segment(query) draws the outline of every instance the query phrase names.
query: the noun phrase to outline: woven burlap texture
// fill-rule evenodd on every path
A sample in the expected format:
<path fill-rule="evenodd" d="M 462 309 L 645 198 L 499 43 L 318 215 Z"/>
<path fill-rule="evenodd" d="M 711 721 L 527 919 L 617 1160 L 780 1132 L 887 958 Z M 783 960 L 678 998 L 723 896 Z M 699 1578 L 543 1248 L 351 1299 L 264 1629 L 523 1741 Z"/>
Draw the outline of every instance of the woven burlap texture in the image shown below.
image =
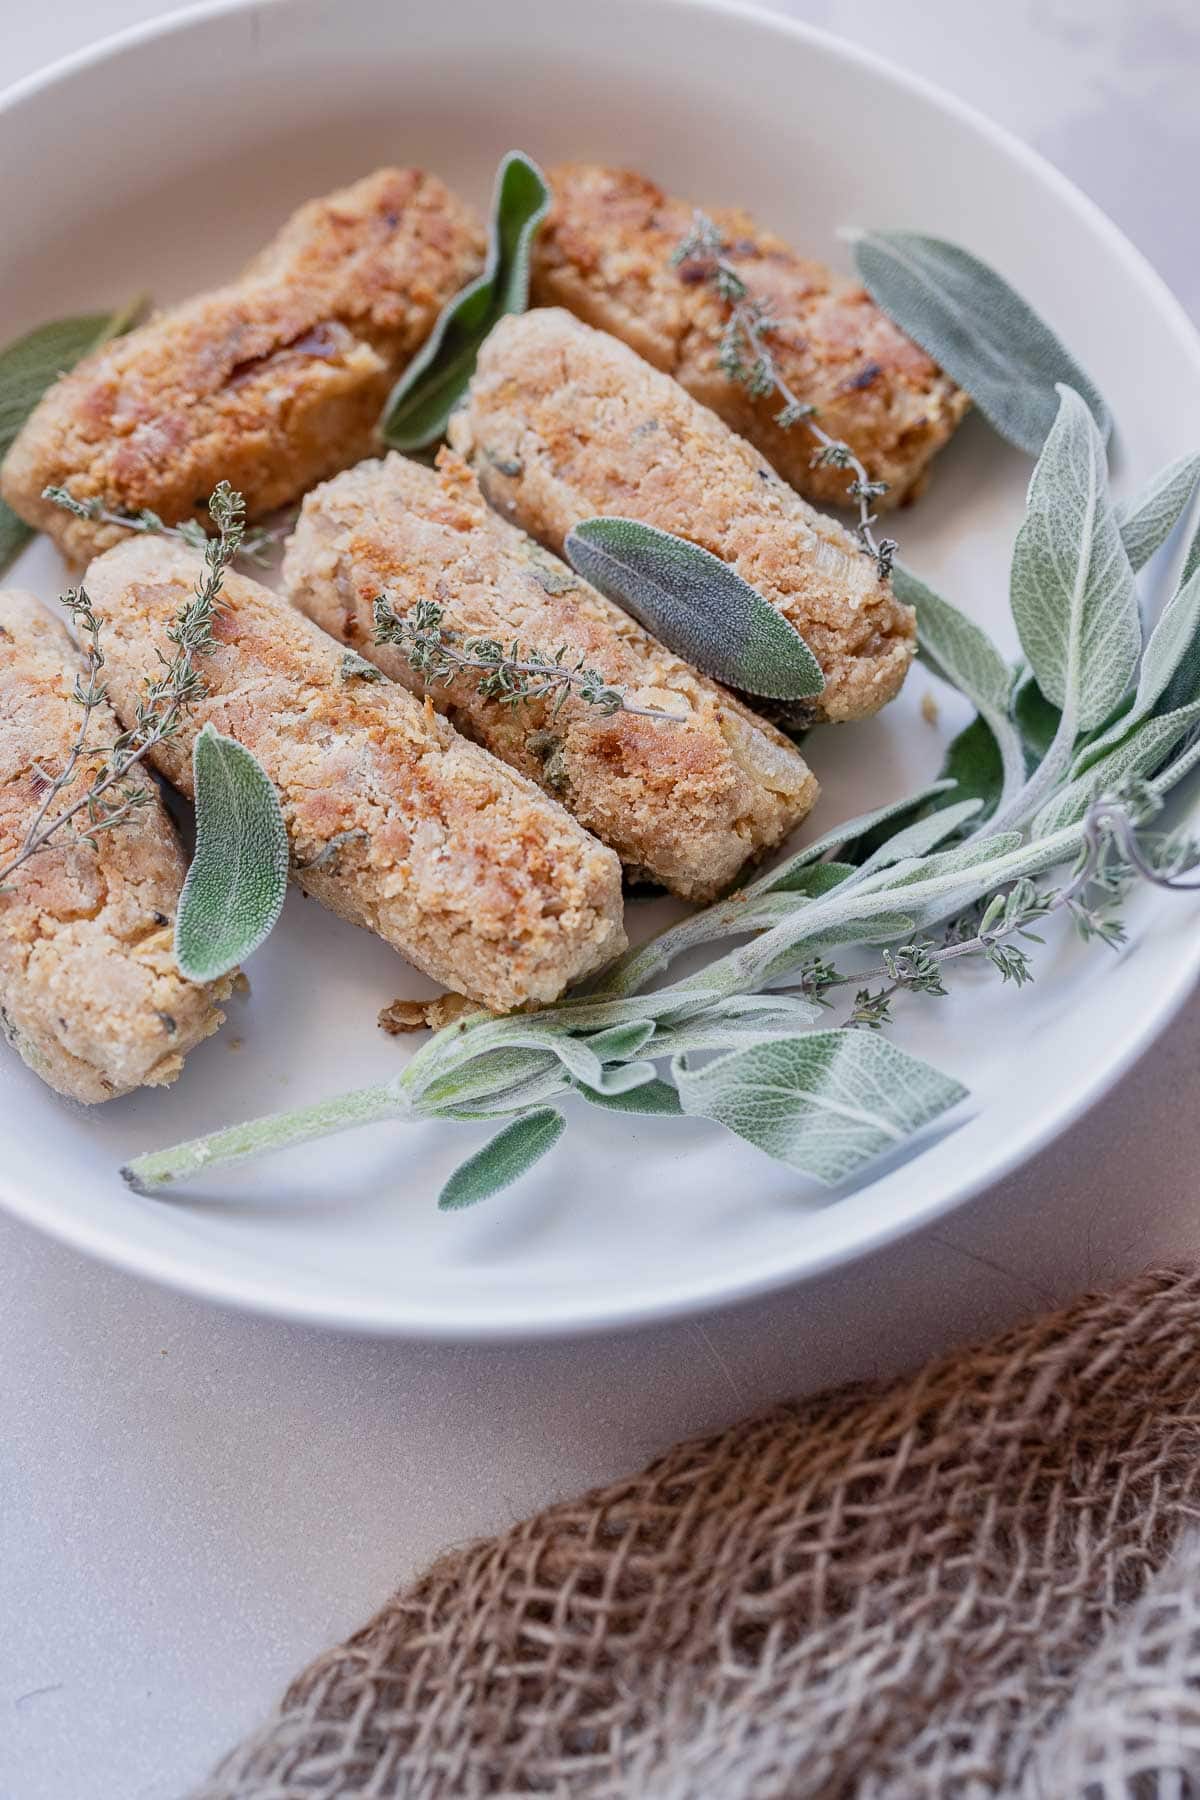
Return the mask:
<path fill-rule="evenodd" d="M 542 1513 L 495 1538 L 452 1553 L 294 1681 L 275 1718 L 231 1755 L 194 1800 L 451 1800 L 549 1794 L 576 1800 L 748 1800 L 844 1796 L 915 1800 L 1001 1795 L 1056 1800 L 1200 1796 L 1200 1282 L 1195 1272 L 1158 1271 L 935 1363 L 910 1379 L 832 1392 L 672 1449 L 639 1475 Z"/>

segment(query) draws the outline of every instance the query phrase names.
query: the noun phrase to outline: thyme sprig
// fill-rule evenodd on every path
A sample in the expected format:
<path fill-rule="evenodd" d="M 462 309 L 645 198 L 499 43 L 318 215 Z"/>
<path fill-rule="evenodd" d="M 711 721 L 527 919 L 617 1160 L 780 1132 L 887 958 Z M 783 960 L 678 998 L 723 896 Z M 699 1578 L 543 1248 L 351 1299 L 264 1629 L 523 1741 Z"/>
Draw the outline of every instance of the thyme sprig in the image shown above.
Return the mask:
<path fill-rule="evenodd" d="M 782 403 L 774 422 L 785 431 L 803 423 L 817 444 L 810 466 L 849 470 L 847 497 L 858 509 L 857 537 L 864 552 L 874 559 L 881 579 L 890 576 L 897 547 L 895 540 L 875 537 L 876 516 L 871 504 L 888 492 L 886 483 L 872 480 L 865 466 L 846 442 L 833 437 L 820 425 L 816 405 L 801 400 L 782 375 L 768 339 L 780 326 L 765 304 L 754 297 L 725 254 L 728 246 L 710 216 L 697 209 L 691 230 L 672 252 L 672 266 L 697 272 L 730 309 L 717 352 L 722 372 L 758 399 L 774 393 Z"/>
<path fill-rule="evenodd" d="M 150 508 L 127 511 L 108 508 L 96 497 L 82 501 L 61 486 L 49 485 L 43 489 L 42 497 L 83 520 L 110 524 L 135 533 L 170 537 L 205 552 L 212 535 L 195 519 L 184 519 L 174 525 L 168 524 Z M 275 526 L 245 528 L 236 553 L 239 558 L 260 567 L 268 566 L 274 551 L 291 529 L 294 522 L 294 508 L 287 518 Z"/>
<path fill-rule="evenodd" d="M 842 974 L 820 957 L 802 963 L 799 982 L 791 991 L 829 1007 L 828 993 L 863 980 L 845 1025 L 878 1029 L 893 1022 L 890 1002 L 901 992 L 947 997 L 943 976 L 948 964 L 965 959 L 985 959 L 1005 982 L 1021 988 L 1035 979 L 1030 952 L 1011 940 L 1018 937 L 1040 945 L 1045 941 L 1031 926 L 1063 911 L 1070 916 L 1084 942 L 1099 941 L 1114 951 L 1126 941 L 1126 930 L 1116 909 L 1131 885 L 1139 879 L 1175 892 L 1199 887 L 1200 882 L 1183 878 L 1200 864 L 1200 847 L 1187 838 L 1149 834 L 1145 827 L 1160 809 L 1163 801 L 1146 782 L 1133 779 L 1121 792 L 1095 800 L 1084 817 L 1081 849 L 1066 883 L 1044 890 L 1027 876 L 973 908 L 974 930 L 957 917 L 946 925 L 940 945 L 926 938 L 883 951 L 879 968 L 865 975 Z M 869 985 L 872 980 L 887 981 L 877 989 Z"/>
<path fill-rule="evenodd" d="M 420 600 L 404 613 L 398 612 L 386 592 L 374 599 L 375 642 L 397 648 L 427 685 L 448 685 L 464 674 L 477 676 L 476 691 L 485 698 L 510 707 L 551 698 L 550 717 L 555 718 L 572 695 L 604 717 L 623 712 L 636 716 L 677 722 L 680 716 L 661 709 L 641 708 L 630 704 L 623 689 L 608 683 L 601 672 L 587 665 L 583 654 L 577 656 L 565 645 L 550 653 L 514 641 L 506 647 L 496 640 L 465 636 L 445 626 L 443 609 L 434 601 Z"/>
<path fill-rule="evenodd" d="M 95 714 L 108 692 L 103 681 L 102 623 L 83 588 L 73 590 L 63 598 L 83 636 L 84 665 L 71 696 L 82 710 L 79 731 L 59 773 L 42 772 L 47 789 L 17 851 L 0 868 L 0 895 L 13 874 L 35 855 L 60 842 L 87 843 L 129 821 L 151 798 L 152 790 L 129 779 L 155 746 L 176 735 L 185 713 L 207 690 L 194 659 L 214 649 L 212 630 L 226 570 L 242 546 L 245 510 L 242 496 L 222 481 L 208 503 L 216 535 L 204 538 L 204 569 L 194 591 L 167 632 L 175 655 L 159 655 L 162 674 L 146 681 L 131 727 L 119 733 L 112 745 L 91 745 L 88 741 Z M 90 777 L 85 788 L 58 812 L 53 807 L 90 764 Z"/>

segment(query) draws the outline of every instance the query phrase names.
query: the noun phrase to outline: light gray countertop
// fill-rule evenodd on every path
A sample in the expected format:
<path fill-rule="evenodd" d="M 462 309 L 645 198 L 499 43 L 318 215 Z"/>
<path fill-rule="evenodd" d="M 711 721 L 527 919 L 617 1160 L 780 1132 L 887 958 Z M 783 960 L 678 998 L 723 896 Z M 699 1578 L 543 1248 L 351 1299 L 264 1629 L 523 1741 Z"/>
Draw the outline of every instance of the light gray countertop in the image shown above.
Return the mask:
<path fill-rule="evenodd" d="M 1179 1106 L 1200 1069 L 1200 1009 L 1193 1004 L 1110 1098 L 1028 1169 L 938 1226 L 851 1269 L 732 1313 L 584 1345 L 462 1350 L 354 1341 L 215 1312 L 99 1267 L 0 1218 L 0 1619 L 0 1800 L 172 1800 L 263 1712 L 288 1676 L 446 1545 L 501 1526 L 539 1504 L 634 1467 L 672 1440 L 829 1381 L 895 1370 L 1084 1284 L 1200 1246 L 1200 1109 Z M 1191 0 L 1026 0 L 1004 7 L 981 0 L 796 0 L 784 9 L 868 45 L 975 103 L 1044 151 L 1109 211 L 1200 316 L 1200 241 L 1190 225 L 1200 153 L 1200 16 Z M 9 9 L 0 59 L 0 79 L 11 81 L 102 34 L 166 10 L 154 0 L 60 0 L 59 6 Z"/>

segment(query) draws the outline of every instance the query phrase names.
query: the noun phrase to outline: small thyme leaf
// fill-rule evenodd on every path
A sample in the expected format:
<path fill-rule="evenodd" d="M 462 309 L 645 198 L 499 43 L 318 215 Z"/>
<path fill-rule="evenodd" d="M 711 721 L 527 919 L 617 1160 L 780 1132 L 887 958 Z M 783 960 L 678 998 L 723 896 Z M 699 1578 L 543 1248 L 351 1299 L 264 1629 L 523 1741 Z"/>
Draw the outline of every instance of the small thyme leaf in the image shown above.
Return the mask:
<path fill-rule="evenodd" d="M 1082 396 L 1104 441 L 1111 431 L 1111 417 L 1101 395 L 1049 327 L 999 274 L 969 252 L 945 240 L 905 231 L 873 231 L 851 234 L 857 271 L 874 300 L 972 399 L 1000 436 L 1033 456 L 1039 455 L 1059 410 L 1055 387 L 1064 383 Z"/>
<path fill-rule="evenodd" d="M 275 786 L 249 750 L 207 722 L 196 737 L 193 753 L 197 837 L 195 854 L 183 888 L 175 925 L 175 957 L 182 975 L 196 983 L 210 982 L 232 970 L 262 944 L 279 918 L 286 894 L 289 859 L 288 835 Z"/>
<path fill-rule="evenodd" d="M 583 520 L 570 531 L 565 542 L 566 557 L 579 574 L 632 615 L 669 648 L 703 672 L 749 694 L 781 700 L 804 699 L 820 693 L 824 687 L 823 671 L 799 632 L 730 566 L 700 547 L 661 529 L 627 518 L 603 517 Z"/>
<path fill-rule="evenodd" d="M 477 1204 L 518 1180 L 556 1145 L 566 1127 L 565 1117 L 553 1107 L 543 1107 L 518 1117 L 505 1127 L 481 1150 L 461 1164 L 442 1188 L 438 1202 L 440 1211 L 462 1210 Z"/>
<path fill-rule="evenodd" d="M 386 678 L 379 668 L 353 650 L 346 650 L 342 656 L 339 668 L 339 679 L 344 682 L 357 678 L 373 683 L 382 681 Z"/>
<path fill-rule="evenodd" d="M 66 318 L 40 326 L 0 350 L 0 462 L 4 458 L 29 415 L 54 382 L 102 344 L 130 330 L 145 307 L 141 298 L 116 311 Z M 34 532 L 7 504 L 0 500 L 0 575 Z"/>
<path fill-rule="evenodd" d="M 425 448 L 443 437 L 450 415 L 469 385 L 480 346 L 500 317 L 524 311 L 528 302 L 529 264 L 533 239 L 550 206 L 550 190 L 539 167 L 519 150 L 505 156 L 498 170 L 493 197 L 488 255 L 485 271 L 445 305 L 427 341 L 393 387 L 380 427 L 386 443 L 405 452 Z"/>

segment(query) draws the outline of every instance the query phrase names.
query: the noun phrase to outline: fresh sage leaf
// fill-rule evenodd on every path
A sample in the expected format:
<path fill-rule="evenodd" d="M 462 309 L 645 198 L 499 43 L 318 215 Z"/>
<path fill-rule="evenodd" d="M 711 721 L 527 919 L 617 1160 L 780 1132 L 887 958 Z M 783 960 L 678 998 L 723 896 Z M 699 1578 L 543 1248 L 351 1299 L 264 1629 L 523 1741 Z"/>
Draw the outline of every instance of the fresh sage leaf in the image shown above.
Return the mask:
<path fill-rule="evenodd" d="M 941 772 L 953 785 L 950 791 L 954 798 L 975 799 L 980 802 L 979 821 L 984 822 L 995 809 L 1004 787 L 1004 769 L 1000 749 L 994 734 L 984 719 L 978 716 L 952 739 L 947 749 Z M 943 796 L 928 803 L 927 811 L 948 803 Z"/>
<path fill-rule="evenodd" d="M 952 784 L 940 779 L 914 796 L 884 805 L 834 828 L 749 884 L 741 891 L 746 895 L 774 892 L 802 891 L 808 869 L 830 851 L 850 844 L 902 817 L 926 800 L 945 793 Z"/>
<path fill-rule="evenodd" d="M 36 328 L 0 350 L 0 461 L 7 453 L 19 431 L 49 387 L 101 344 L 128 331 L 143 311 L 144 301 L 139 299 L 119 311 L 64 318 Z M 31 528 L 0 500 L 0 575 L 33 533 Z"/>
<path fill-rule="evenodd" d="M 887 870 L 908 860 L 925 856 L 980 813 L 982 805 L 980 800 L 972 798 L 960 801 L 915 820 L 887 840 L 856 870 L 858 880 Z"/>
<path fill-rule="evenodd" d="M 578 1091 L 591 1103 L 613 1111 L 649 1115 L 680 1115 L 682 1110 L 676 1090 L 667 1081 L 657 1078 L 650 1082 L 620 1093 L 601 1093 L 582 1086 Z"/>
<path fill-rule="evenodd" d="M 1185 584 L 1200 567 L 1200 525 L 1198 525 L 1190 543 L 1187 551 L 1181 579 Z"/>
<path fill-rule="evenodd" d="M 1042 694 L 1061 708 L 1078 734 L 1103 724 L 1125 696 L 1141 654 L 1141 626 L 1133 574 L 1108 493 L 1103 444 L 1091 414 L 1078 394 L 1063 386 L 1058 415 L 1032 476 L 1025 519 L 1015 541 L 1011 575 L 1011 604 L 1022 646 Z"/>
<path fill-rule="evenodd" d="M 1006 799 L 1020 787 L 1026 775 L 1021 737 L 1009 714 L 1013 677 L 1011 668 L 983 630 L 900 563 L 893 568 L 893 587 L 898 599 L 914 607 L 917 618 L 918 643 L 927 668 L 969 699 L 990 731 L 1001 761 L 1001 799 Z"/>
<path fill-rule="evenodd" d="M 621 1060 L 637 1056 L 653 1037 L 655 1032 L 654 1020 L 639 1020 L 613 1026 L 590 1037 L 587 1041 L 589 1050 L 602 1061 Z"/>
<path fill-rule="evenodd" d="M 1117 504 L 1116 515 L 1120 534 L 1133 569 L 1139 572 L 1166 540 L 1181 517 L 1200 482 L 1200 454 L 1182 456 L 1156 473 L 1144 489 L 1130 500 Z"/>
<path fill-rule="evenodd" d="M 842 1029 L 821 1032 L 740 1050 L 694 1070 L 683 1057 L 672 1068 L 684 1113 L 713 1119 L 777 1160 L 830 1186 L 850 1177 L 880 1155 L 895 1148 L 967 1096 L 962 1085 L 870 1031 Z"/>
<path fill-rule="evenodd" d="M 594 1091 L 604 1094 L 615 1095 L 633 1091 L 654 1081 L 658 1075 L 653 1062 L 642 1060 L 612 1064 L 605 1067 L 599 1083 L 594 1085 Z M 580 1084 L 586 1086 L 594 1084 Z"/>
<path fill-rule="evenodd" d="M 1061 720 L 1061 710 L 1045 698 L 1032 675 L 1028 675 L 1018 681 L 1013 700 L 1013 715 L 1021 734 L 1026 753 L 1027 769 L 1032 769 L 1044 759 L 1057 735 Z"/>
<path fill-rule="evenodd" d="M 187 979 L 200 983 L 212 981 L 232 970 L 265 940 L 279 918 L 286 893 L 289 864 L 288 836 L 276 788 L 249 750 L 208 723 L 197 736 L 193 754 L 196 819 L 196 851 L 182 891 L 175 927 L 175 955 L 180 971 Z"/>
<path fill-rule="evenodd" d="M 602 593 L 619 604 L 670 649 L 709 676 L 752 695 L 779 700 L 804 699 L 821 693 L 825 684 L 820 666 L 799 632 L 730 566 L 699 546 L 657 528 L 628 518 L 604 517 L 581 521 L 567 536 L 565 550 L 572 567 Z"/>
<path fill-rule="evenodd" d="M 867 815 L 852 824 L 863 829 L 842 844 L 839 854 L 843 860 L 857 868 L 867 861 L 898 832 L 944 806 L 957 803 L 961 797 L 956 791 L 954 780 L 941 776 L 923 789 L 917 790 L 909 799 L 880 810 L 881 816 L 878 822 L 870 823 L 874 815 Z"/>
<path fill-rule="evenodd" d="M 780 994 L 736 995 L 689 1019 L 664 1025 L 656 1035 L 650 1051 L 654 1057 L 712 1051 L 728 1051 L 783 1038 L 794 1038 L 818 1021 L 822 1010 L 813 1000 Z"/>
<path fill-rule="evenodd" d="M 428 339 L 397 381 L 387 401 L 381 425 L 383 440 L 402 452 L 427 448 L 443 436 L 450 416 L 464 394 L 473 374 L 479 349 L 496 323 L 505 315 L 524 311 L 528 302 L 530 253 L 535 236 L 550 207 L 551 192 L 539 167 L 520 151 L 511 151 L 501 162 L 494 185 L 488 253 L 483 273 L 452 298 L 443 309 Z"/>
<path fill-rule="evenodd" d="M 1160 771 L 1173 750 L 1200 719 L 1200 703 L 1195 702 L 1172 713 L 1144 720 L 1124 739 L 1053 796 L 1033 819 L 1032 834 L 1035 838 L 1045 837 L 1083 818 L 1091 802 L 1102 794 L 1118 792 L 1131 777 L 1151 777 Z"/>
<path fill-rule="evenodd" d="M 1173 714 L 1197 696 L 1195 690 L 1200 652 L 1200 569 L 1173 596 L 1161 614 L 1144 648 L 1133 704 L 1100 736 L 1090 742 L 1077 758 L 1073 774 L 1078 776 L 1101 760 L 1108 750 L 1125 739 L 1130 731 L 1157 710 Z M 1191 690 L 1173 706 L 1158 706 L 1178 674 Z"/>
<path fill-rule="evenodd" d="M 518 1180 L 556 1145 L 566 1126 L 566 1120 L 556 1108 L 542 1107 L 517 1118 L 494 1136 L 485 1147 L 462 1163 L 442 1188 L 438 1202 L 440 1211 L 461 1210 L 479 1203 Z"/>
<path fill-rule="evenodd" d="M 1050 328 L 1000 274 L 967 251 L 945 240 L 905 231 L 873 231 L 854 236 L 853 249 L 859 276 L 877 303 L 968 394 L 991 425 L 1004 439 L 1035 457 L 1041 451 L 1059 410 L 1055 387 L 1064 383 L 1082 396 L 1104 441 L 1112 430 L 1109 410 L 1096 388 Z"/>

